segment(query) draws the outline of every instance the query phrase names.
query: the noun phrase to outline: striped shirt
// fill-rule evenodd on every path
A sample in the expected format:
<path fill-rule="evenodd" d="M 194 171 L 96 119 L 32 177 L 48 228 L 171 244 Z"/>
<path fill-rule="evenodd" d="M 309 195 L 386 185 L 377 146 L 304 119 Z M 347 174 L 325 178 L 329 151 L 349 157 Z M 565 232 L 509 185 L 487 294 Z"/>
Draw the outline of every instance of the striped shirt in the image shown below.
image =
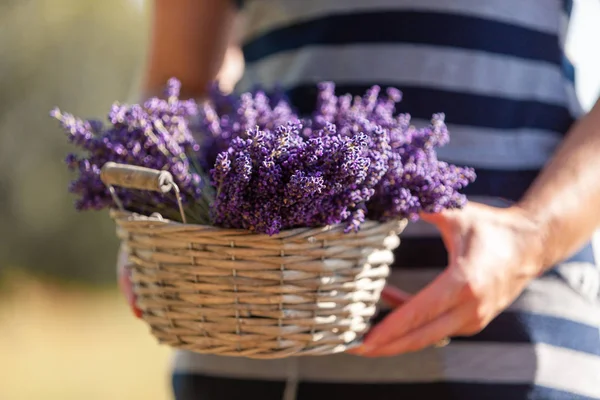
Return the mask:
<path fill-rule="evenodd" d="M 464 191 L 471 199 L 503 207 L 521 198 L 583 110 L 575 94 L 575 69 L 563 51 L 573 0 L 245 0 L 242 6 L 245 22 L 243 46 L 246 68 L 236 91 L 245 91 L 258 84 L 268 89 L 282 85 L 301 114 L 312 112 L 316 101 L 316 82 L 335 81 L 338 93 L 362 94 L 371 85 L 398 87 L 404 94 L 398 111 L 410 113 L 417 124 L 426 124 L 433 113 L 444 112 L 452 140 L 438 152 L 441 159 L 457 164 L 475 167 L 478 179 Z M 590 243 L 572 257 L 529 286 L 521 297 L 477 336 L 457 339 L 448 347 L 390 359 L 365 360 L 346 355 L 289 361 L 234 360 L 179 352 L 175 360 L 176 376 L 189 373 L 277 380 L 295 376 L 308 381 L 396 383 L 385 396 L 432 397 L 448 392 L 437 392 L 435 382 L 451 382 L 458 398 L 539 399 L 600 399 L 600 277 Z M 407 291 L 416 291 L 432 280 L 447 261 L 447 254 L 438 233 L 428 224 L 414 223 L 405 230 L 390 280 Z M 420 392 L 410 391 L 423 382 L 428 384 Z M 343 386 L 334 392 L 342 397 Z"/>
<path fill-rule="evenodd" d="M 404 94 L 399 111 L 411 113 L 416 124 L 425 124 L 434 112 L 445 112 L 451 136 L 450 144 L 438 150 L 440 158 L 448 162 L 475 167 L 478 179 L 464 191 L 475 200 L 491 201 L 482 197 L 515 201 L 520 198 L 552 155 L 571 125 L 583 113 L 575 93 L 575 70 L 563 50 L 573 4 L 570 0 L 249 0 L 243 3 L 246 25 L 243 48 L 247 68 L 236 90 L 245 92 L 258 83 L 268 89 L 280 84 L 287 90 L 294 105 L 303 113 L 312 112 L 316 101 L 316 83 L 326 80 L 335 81 L 339 93 L 361 94 L 373 84 L 398 87 Z M 430 263 L 423 259 L 421 246 L 405 246 L 415 250 L 415 258 L 401 265 L 421 264 L 444 265 L 445 251 L 427 252 L 439 256 Z M 418 236 L 423 224 L 410 225 L 404 236 Z M 591 250 L 589 246 L 584 249 L 587 255 Z"/>

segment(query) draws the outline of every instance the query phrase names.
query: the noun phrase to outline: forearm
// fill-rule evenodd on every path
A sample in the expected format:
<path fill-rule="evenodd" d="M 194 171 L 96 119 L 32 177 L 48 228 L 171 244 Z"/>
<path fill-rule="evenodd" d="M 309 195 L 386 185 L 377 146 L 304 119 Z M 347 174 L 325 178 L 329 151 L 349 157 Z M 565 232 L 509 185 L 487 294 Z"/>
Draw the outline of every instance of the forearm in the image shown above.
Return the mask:
<path fill-rule="evenodd" d="M 151 27 L 152 33 L 148 63 L 143 83 L 142 96 L 146 97 L 160 94 L 169 78 L 175 77 L 182 82 L 182 98 L 198 98 L 204 94 L 208 85 L 217 75 L 222 64 L 227 47 L 231 37 L 235 14 L 235 7 L 232 0 L 155 0 Z"/>
<path fill-rule="evenodd" d="M 544 253 L 543 266 L 547 268 L 567 258 L 577 251 L 589 239 L 600 224 L 600 101 L 598 101 L 591 111 L 573 126 L 555 155 L 542 172 L 517 206 L 522 209 L 539 225 Z"/>

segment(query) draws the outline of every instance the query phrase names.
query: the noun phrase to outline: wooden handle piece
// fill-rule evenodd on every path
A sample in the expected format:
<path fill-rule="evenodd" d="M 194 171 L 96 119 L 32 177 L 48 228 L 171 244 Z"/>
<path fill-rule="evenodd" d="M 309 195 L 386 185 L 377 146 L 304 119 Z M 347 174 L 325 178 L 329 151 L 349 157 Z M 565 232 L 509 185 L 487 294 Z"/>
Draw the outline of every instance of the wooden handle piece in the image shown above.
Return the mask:
<path fill-rule="evenodd" d="M 173 186 L 173 178 L 170 172 L 157 170 L 143 167 L 108 162 L 102 167 L 101 174 L 101 179 L 104 184 L 111 186 L 117 186 L 125 188 L 154 191 L 165 193 L 170 191 Z"/>

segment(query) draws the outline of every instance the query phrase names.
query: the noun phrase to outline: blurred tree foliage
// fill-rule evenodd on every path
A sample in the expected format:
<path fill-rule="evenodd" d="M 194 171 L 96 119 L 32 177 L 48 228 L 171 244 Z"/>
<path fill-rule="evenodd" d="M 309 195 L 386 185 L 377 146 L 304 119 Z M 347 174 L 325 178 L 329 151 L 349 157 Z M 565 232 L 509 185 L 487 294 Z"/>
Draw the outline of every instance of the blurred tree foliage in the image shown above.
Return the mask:
<path fill-rule="evenodd" d="M 47 115 L 54 106 L 83 117 L 105 117 L 113 100 L 128 101 L 135 100 L 141 69 L 146 56 L 149 8 L 142 0 L 3 0 L 0 7 L 0 268 L 15 267 L 55 277 L 97 283 L 114 282 L 115 257 L 118 244 L 114 234 L 114 225 L 105 212 L 91 213 L 77 213 L 73 207 L 74 197 L 66 191 L 72 176 L 62 161 L 71 148 L 56 122 Z"/>

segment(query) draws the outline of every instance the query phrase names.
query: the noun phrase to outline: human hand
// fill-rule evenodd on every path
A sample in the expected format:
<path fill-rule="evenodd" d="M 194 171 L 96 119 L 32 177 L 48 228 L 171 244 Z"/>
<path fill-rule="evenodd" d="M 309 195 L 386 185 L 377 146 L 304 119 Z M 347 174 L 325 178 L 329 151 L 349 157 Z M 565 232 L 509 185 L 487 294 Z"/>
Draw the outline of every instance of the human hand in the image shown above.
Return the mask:
<path fill-rule="evenodd" d="M 132 289 L 132 285 L 130 279 L 130 270 L 128 267 L 127 251 L 126 253 L 124 246 L 120 247 L 117 263 L 117 270 L 118 284 L 119 288 L 126 299 L 130 308 L 131 308 L 134 314 L 137 318 L 141 318 L 142 312 L 136 305 L 136 299 Z"/>
<path fill-rule="evenodd" d="M 530 281 L 542 272 L 542 237 L 537 225 L 521 210 L 515 207 L 507 208 L 497 208 L 470 202 L 466 207 L 460 210 L 448 210 L 438 214 L 421 215 L 424 220 L 433 224 L 439 229 L 449 254 L 447 267 L 436 279 L 394 311 L 368 333 L 362 346 L 348 352 L 368 357 L 390 356 L 420 350 L 438 343 L 451 336 L 468 336 L 478 333 L 496 316 L 516 299 Z"/>

